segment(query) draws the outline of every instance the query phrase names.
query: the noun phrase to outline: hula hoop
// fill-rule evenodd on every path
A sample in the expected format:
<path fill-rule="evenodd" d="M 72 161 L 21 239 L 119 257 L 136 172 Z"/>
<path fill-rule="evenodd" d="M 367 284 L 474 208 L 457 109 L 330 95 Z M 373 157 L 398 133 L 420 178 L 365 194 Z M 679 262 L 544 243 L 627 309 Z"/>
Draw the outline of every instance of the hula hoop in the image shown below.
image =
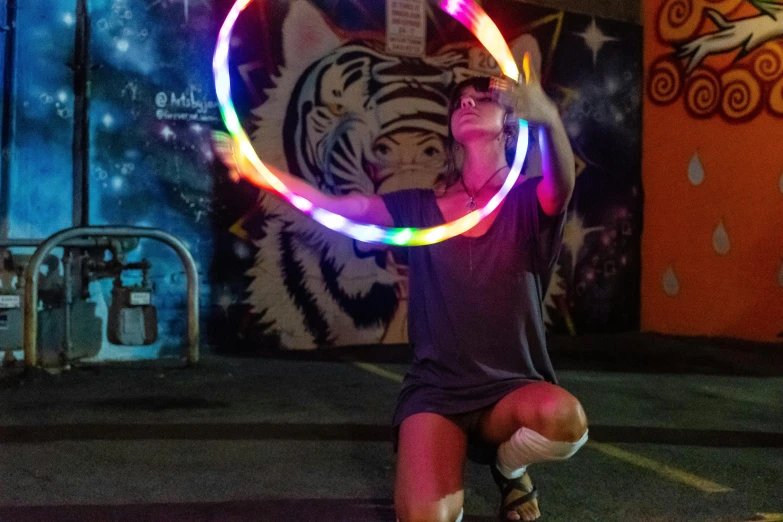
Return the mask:
<path fill-rule="evenodd" d="M 426 228 L 400 228 L 384 227 L 352 221 L 338 214 L 316 206 L 308 200 L 289 188 L 266 167 L 256 153 L 238 118 L 231 97 L 230 77 L 228 68 L 229 44 L 233 28 L 240 14 L 253 0 L 237 0 L 228 14 L 220 30 L 213 60 L 213 70 L 218 101 L 223 121 L 239 150 L 253 165 L 255 172 L 242 172 L 243 176 L 257 185 L 266 184 L 298 209 L 323 225 L 339 233 L 363 242 L 389 244 L 401 246 L 418 246 L 437 243 L 468 231 L 497 208 L 517 181 L 527 154 L 528 144 L 528 123 L 520 118 L 516 154 L 511 169 L 503 185 L 484 207 L 475 210 L 460 218 L 436 227 Z M 472 0 L 442 0 L 438 6 L 470 30 L 499 64 L 504 74 L 516 82 L 519 78 L 519 71 L 509 48 L 495 24 L 483 10 Z M 523 65 L 526 83 L 529 80 L 529 61 L 526 54 Z"/>

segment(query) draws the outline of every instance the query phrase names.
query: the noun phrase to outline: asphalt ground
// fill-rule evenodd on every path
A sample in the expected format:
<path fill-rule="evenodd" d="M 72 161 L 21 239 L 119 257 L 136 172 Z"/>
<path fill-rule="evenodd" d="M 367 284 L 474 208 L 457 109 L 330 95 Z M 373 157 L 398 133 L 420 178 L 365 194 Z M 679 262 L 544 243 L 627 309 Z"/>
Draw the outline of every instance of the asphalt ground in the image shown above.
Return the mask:
<path fill-rule="evenodd" d="M 359 350 L 327 355 L 295 354 L 248 358 L 207 356 L 198 366 L 185 369 L 161 362 L 107 366 L 80 366 L 55 374 L 6 369 L 0 373 L 0 521 L 252 521 L 393 521 L 392 492 L 395 461 L 390 440 L 389 422 L 405 364 L 394 357 L 357 357 Z M 542 522 L 712 522 L 783 521 L 783 374 L 777 374 L 772 358 L 760 367 L 735 354 L 702 357 L 713 348 L 697 345 L 689 353 L 702 353 L 694 360 L 672 364 L 673 352 L 658 354 L 662 364 L 634 365 L 633 356 L 599 368 L 579 369 L 582 355 L 554 357 L 561 383 L 581 400 L 590 421 L 591 442 L 568 462 L 531 466 L 531 474 L 541 493 Z M 486 467 L 470 462 L 466 465 L 466 521 L 494 521 L 500 498 Z M 724 364 L 725 360 L 745 361 L 738 365 Z M 637 352 L 652 354 L 648 346 Z"/>

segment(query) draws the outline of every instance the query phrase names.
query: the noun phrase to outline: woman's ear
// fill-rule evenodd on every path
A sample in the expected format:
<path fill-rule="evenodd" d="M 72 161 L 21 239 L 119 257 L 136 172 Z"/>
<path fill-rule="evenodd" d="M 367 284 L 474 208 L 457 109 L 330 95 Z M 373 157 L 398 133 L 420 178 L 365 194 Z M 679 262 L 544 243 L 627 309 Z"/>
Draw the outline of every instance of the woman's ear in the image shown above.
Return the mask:
<path fill-rule="evenodd" d="M 503 132 L 507 134 L 514 134 L 518 127 L 518 120 L 514 117 L 513 112 L 507 110 L 504 116 L 503 127 Z"/>

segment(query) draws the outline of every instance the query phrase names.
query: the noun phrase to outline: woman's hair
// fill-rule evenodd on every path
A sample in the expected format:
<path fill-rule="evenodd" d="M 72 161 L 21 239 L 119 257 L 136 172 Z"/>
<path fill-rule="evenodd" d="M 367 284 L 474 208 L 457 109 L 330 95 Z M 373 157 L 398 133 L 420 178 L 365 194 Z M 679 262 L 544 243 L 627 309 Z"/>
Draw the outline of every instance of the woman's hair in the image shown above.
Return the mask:
<path fill-rule="evenodd" d="M 451 124 L 452 116 L 460 104 L 463 91 L 469 87 L 473 87 L 477 92 L 490 92 L 490 78 L 485 76 L 478 76 L 464 80 L 456 85 L 453 89 L 448 108 L 448 133 L 446 143 L 446 169 L 441 178 L 439 184 L 443 184 L 445 189 L 457 183 L 461 175 L 460 170 L 461 166 L 457 164 L 456 146 L 458 145 L 454 137 Z M 514 125 L 503 126 L 506 134 L 506 160 L 509 165 L 515 156 L 518 131 L 518 127 Z M 507 115 L 513 114 L 509 108 Z"/>

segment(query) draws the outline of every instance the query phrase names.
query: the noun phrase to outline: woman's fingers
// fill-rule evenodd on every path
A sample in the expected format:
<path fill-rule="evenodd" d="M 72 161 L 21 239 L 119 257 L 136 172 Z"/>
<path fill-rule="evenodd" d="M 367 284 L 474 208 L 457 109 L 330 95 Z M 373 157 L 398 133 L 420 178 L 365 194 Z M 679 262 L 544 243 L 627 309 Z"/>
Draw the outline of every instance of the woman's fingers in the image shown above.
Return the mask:
<path fill-rule="evenodd" d="M 518 104 L 517 100 L 520 94 L 518 84 L 507 77 L 492 77 L 490 80 L 490 90 L 493 94 L 495 100 L 503 106 L 515 109 Z"/>

